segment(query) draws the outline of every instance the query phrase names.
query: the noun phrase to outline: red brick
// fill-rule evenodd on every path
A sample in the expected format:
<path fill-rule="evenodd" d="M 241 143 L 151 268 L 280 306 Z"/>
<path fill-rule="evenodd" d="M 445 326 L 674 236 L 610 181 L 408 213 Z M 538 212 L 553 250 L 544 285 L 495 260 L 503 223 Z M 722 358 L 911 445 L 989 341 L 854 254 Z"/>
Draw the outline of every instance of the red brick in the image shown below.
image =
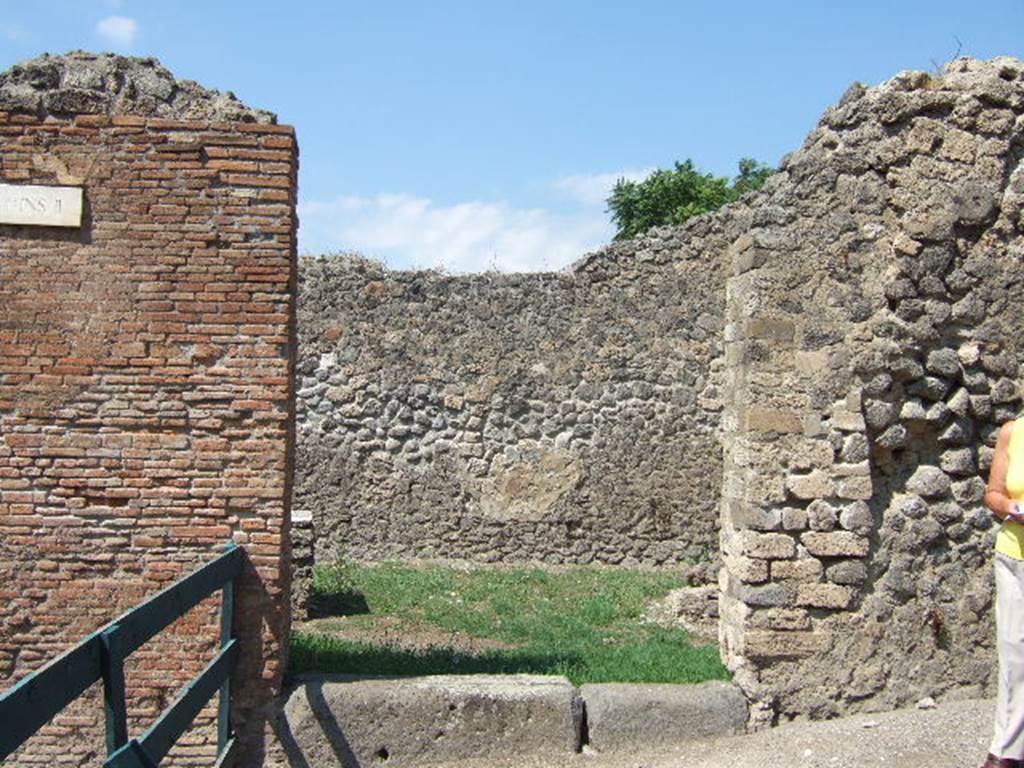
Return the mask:
<path fill-rule="evenodd" d="M 19 648 L 17 668 L 5 687 L 218 552 L 229 538 L 247 542 L 260 583 L 242 585 L 236 626 L 265 652 L 247 657 L 236 687 L 240 711 L 252 711 L 280 686 L 284 660 L 274 654 L 288 630 L 286 544 L 288 417 L 292 383 L 286 349 L 295 306 L 289 283 L 294 261 L 295 143 L 291 128 L 84 115 L 63 121 L 0 113 L 0 178 L 31 183 L 53 183 L 47 171 L 31 158 L 48 155 L 72 168 L 89 168 L 90 219 L 83 237 L 44 238 L 24 227 L 0 233 L 0 291 L 9 299 L 0 305 L 0 534 L 6 553 L 0 564 L 0 602 L 0 671 L 7 647 Z M 149 719 L 202 666 L 216 643 L 216 599 L 129 658 L 129 700 L 132 713 L 149 713 Z M 78 764 L 86 752 L 103 748 L 102 708 L 92 694 L 50 724 L 35 740 L 41 762 Z M 180 749 L 176 765 L 209 764 L 210 730 L 204 725 Z M 276 237 L 255 247 L 246 241 L 257 230 Z M 244 595 L 263 594 L 258 605 Z"/>

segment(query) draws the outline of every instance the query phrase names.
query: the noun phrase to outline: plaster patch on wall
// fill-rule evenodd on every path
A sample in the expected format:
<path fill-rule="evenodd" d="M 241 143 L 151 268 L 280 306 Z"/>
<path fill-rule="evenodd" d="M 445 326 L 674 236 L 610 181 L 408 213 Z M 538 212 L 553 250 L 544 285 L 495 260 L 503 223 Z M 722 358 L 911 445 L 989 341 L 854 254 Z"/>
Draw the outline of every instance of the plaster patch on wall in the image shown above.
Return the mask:
<path fill-rule="evenodd" d="M 480 508 L 484 515 L 494 518 L 516 520 L 540 520 L 550 516 L 552 512 L 579 484 L 583 476 L 583 469 L 579 461 L 567 452 L 540 447 L 517 452 L 518 456 L 499 455 L 491 464 L 491 472 L 481 485 Z"/>

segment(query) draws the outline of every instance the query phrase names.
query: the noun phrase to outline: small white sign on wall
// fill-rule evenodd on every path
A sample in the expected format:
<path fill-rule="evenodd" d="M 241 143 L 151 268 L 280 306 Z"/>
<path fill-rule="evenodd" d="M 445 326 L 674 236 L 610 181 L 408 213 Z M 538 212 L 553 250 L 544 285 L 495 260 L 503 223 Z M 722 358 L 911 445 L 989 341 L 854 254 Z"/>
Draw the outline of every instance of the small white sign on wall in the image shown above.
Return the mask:
<path fill-rule="evenodd" d="M 0 224 L 70 227 L 81 227 L 83 201 L 83 187 L 44 186 L 0 184 Z"/>

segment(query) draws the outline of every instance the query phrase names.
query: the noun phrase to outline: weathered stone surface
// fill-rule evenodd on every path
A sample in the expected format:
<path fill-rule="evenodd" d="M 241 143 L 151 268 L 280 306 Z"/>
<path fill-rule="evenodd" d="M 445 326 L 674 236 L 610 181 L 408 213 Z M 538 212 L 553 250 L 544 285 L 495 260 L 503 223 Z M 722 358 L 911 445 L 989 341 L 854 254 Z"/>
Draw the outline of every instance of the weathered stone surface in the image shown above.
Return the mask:
<path fill-rule="evenodd" d="M 801 213 L 786 224 L 793 243 L 774 251 L 727 301 L 727 314 L 786 312 L 797 320 L 793 355 L 766 349 L 747 355 L 724 389 L 726 424 L 732 408 L 792 406 L 834 447 L 834 461 L 824 465 L 791 458 L 797 445 L 739 431 L 738 439 L 762 449 L 747 453 L 750 476 L 784 479 L 788 498 L 764 504 L 781 510 L 783 528 L 801 533 L 796 557 L 772 564 L 771 580 L 760 589 L 792 583 L 792 602 L 767 607 L 746 604 L 723 614 L 723 655 L 750 697 L 771 702 L 776 712 L 824 718 L 850 709 L 898 706 L 966 684 L 992 690 L 989 619 L 964 606 L 964 595 L 990 593 L 991 518 L 983 507 L 983 476 L 991 463 L 995 429 L 1020 411 L 1019 371 L 1024 333 L 1021 315 L 1006 308 L 1024 305 L 1019 265 L 1024 248 L 1024 190 L 1011 137 L 1024 123 L 1024 64 L 1010 60 L 992 63 L 957 60 L 942 74 L 906 73 L 874 89 L 861 88 L 829 112 L 801 149 L 783 162 L 784 177 L 766 195 L 773 206 L 797 205 Z M 805 647 L 786 655 L 785 640 L 777 635 L 750 638 L 751 631 L 772 631 L 768 615 L 802 606 L 811 622 L 796 631 L 834 630 L 827 652 Z M 987 121 L 999 135 L 980 135 L 980 116 L 991 96 L 1014 117 Z M 825 572 L 812 582 L 794 578 L 807 556 L 820 559 Z M 843 238 L 865 238 L 855 258 Z M 839 511 L 838 528 L 820 504 L 822 500 Z M 795 478 L 817 483 L 812 493 L 793 485 Z M 865 425 L 843 422 L 847 415 L 860 413 Z M 731 436 L 725 431 L 727 462 Z M 862 398 L 846 399 L 857 388 Z M 726 599 L 745 600 L 739 591 Z"/>
<path fill-rule="evenodd" d="M 856 501 L 843 508 L 839 518 L 839 522 L 843 529 L 850 531 L 862 536 L 868 535 L 873 528 L 874 522 L 870 509 L 867 504 L 862 501 Z"/>
<path fill-rule="evenodd" d="M 926 516 L 928 512 L 928 503 L 919 496 L 911 494 L 900 494 L 893 497 L 892 507 L 903 515 L 911 519 L 920 519 Z"/>
<path fill-rule="evenodd" d="M 806 499 L 827 498 L 833 495 L 835 489 L 833 480 L 827 473 L 821 470 L 814 470 L 807 474 L 799 475 L 792 475 L 786 479 L 786 488 L 796 499 Z"/>
<path fill-rule="evenodd" d="M 726 553 L 722 555 L 723 563 L 735 577 L 746 583 L 756 584 L 766 582 L 769 577 L 769 565 L 767 560 L 759 559 Z"/>
<path fill-rule="evenodd" d="M 797 412 L 788 410 L 757 408 L 749 408 L 746 413 L 745 425 L 747 429 L 757 432 L 780 433 L 799 433 L 803 431 L 803 421 Z"/>
<path fill-rule="evenodd" d="M 693 516 L 712 533 L 719 509 L 724 528 L 752 534 L 750 540 L 724 536 L 722 651 L 754 699 L 760 689 L 782 712 L 823 716 L 881 701 L 895 705 L 907 683 L 920 677 L 946 687 L 968 677 L 964 664 L 920 624 L 933 606 L 959 643 L 962 619 L 949 607 L 983 565 L 986 536 L 974 479 L 991 461 L 991 426 L 1020 408 L 1015 379 L 1023 334 L 1008 306 L 1024 305 L 1024 286 L 1018 279 L 1022 203 L 1011 146 L 1024 114 L 1024 81 L 1000 65 L 960 62 L 944 76 L 910 73 L 874 89 L 863 89 L 830 112 L 765 189 L 729 210 L 598 253 L 565 275 L 474 283 L 480 302 L 465 302 L 466 280 L 445 278 L 437 285 L 409 276 L 366 271 L 361 281 L 319 282 L 312 322 L 322 322 L 339 294 L 369 299 L 343 317 L 373 316 L 360 330 L 334 317 L 338 342 L 306 353 L 309 433 L 325 432 L 319 466 L 337 462 L 334 442 L 350 452 L 349 470 L 380 461 L 379 483 L 360 478 L 358 518 L 334 523 L 331 539 L 386 523 L 389 531 L 427 531 L 413 545 L 434 554 L 468 549 L 474 559 L 515 560 L 538 548 L 546 559 L 669 562 L 682 556 L 680 508 L 716 484 L 717 464 L 677 461 L 721 436 L 725 452 L 722 504 L 713 500 Z M 848 620 L 854 630 L 838 640 L 857 672 L 845 679 L 811 655 L 784 668 L 746 654 L 744 636 L 760 615 L 791 609 L 802 598 L 817 629 Z M 544 503 L 532 503 L 531 489 L 563 477 L 531 459 L 546 451 L 563 455 L 577 468 Z M 978 126 L 989 92 L 1004 94 L 1001 135 L 980 135 Z M 415 330 L 415 348 L 441 350 L 407 365 L 372 367 L 391 348 L 408 347 Z M 321 494 L 327 509 L 352 477 L 339 468 L 332 483 L 304 486 L 299 493 Z M 677 475 L 699 468 L 685 495 L 653 468 L 676 458 Z M 433 322 L 404 323 L 394 304 L 411 316 L 454 318 L 444 335 L 433 334 Z M 655 459 L 637 461 L 682 433 L 695 436 Z M 634 478 L 628 494 L 599 484 L 606 478 Z M 367 367 L 367 381 L 327 397 L 316 388 L 343 389 Z M 662 326 L 641 297 L 651 293 L 656 314 L 677 314 Z M 461 372 L 444 381 L 420 381 L 436 370 Z M 380 407 L 367 417 L 352 410 L 365 399 Z M 421 395 L 402 392 L 399 381 L 422 383 Z M 457 389 L 464 370 L 472 368 L 474 387 Z M 714 275 L 698 279 L 697 264 L 709 265 Z M 681 420 L 696 407 L 705 412 L 692 423 Z M 512 500 L 520 490 L 528 499 L 519 512 Z M 379 329 L 387 329 L 388 343 L 374 346 Z M 408 548 L 406 541 L 363 549 Z M 653 327 L 663 343 L 644 344 Z M 473 358 L 466 346 L 492 351 Z M 509 335 L 519 326 L 544 330 Z M 551 351 L 532 358 L 523 348 Z M 985 647 L 969 629 L 973 649 Z"/>
<path fill-rule="evenodd" d="M 788 631 L 811 629 L 811 619 L 807 610 L 800 608 L 765 608 L 753 612 L 749 620 L 749 627 L 754 628 Z"/>
<path fill-rule="evenodd" d="M 926 370 L 948 378 L 954 378 L 960 374 L 960 363 L 956 350 L 948 348 L 934 349 L 928 353 L 926 364 Z"/>
<path fill-rule="evenodd" d="M 838 520 L 838 514 L 835 508 L 827 502 L 820 499 L 816 499 L 809 504 L 807 510 L 809 529 L 816 531 L 830 531 L 835 528 Z"/>
<path fill-rule="evenodd" d="M 805 509 L 790 507 L 782 509 L 782 525 L 785 530 L 796 531 L 805 530 L 808 526 L 808 515 Z"/>
<path fill-rule="evenodd" d="M 866 402 L 864 415 L 867 426 L 877 430 L 883 429 L 891 424 L 898 418 L 900 409 L 897 403 L 875 400 L 870 400 Z"/>
<path fill-rule="evenodd" d="M 838 409 L 833 412 L 831 419 L 832 426 L 836 429 L 846 432 L 862 432 L 865 428 L 865 421 L 862 414 L 844 409 Z"/>
<path fill-rule="evenodd" d="M 954 499 L 961 505 L 968 505 L 980 503 L 983 500 L 986 488 L 985 482 L 979 478 L 974 477 L 958 482 L 952 483 L 951 488 Z"/>
<path fill-rule="evenodd" d="M 474 675 L 389 679 L 358 679 L 341 676 L 299 678 L 283 709 L 281 726 L 290 734 L 294 759 L 303 759 L 307 765 L 347 768 L 353 759 L 363 766 L 387 761 L 389 765 L 406 766 L 446 762 L 487 755 L 571 755 L 577 746 L 579 717 L 574 688 L 565 678 L 523 675 L 509 676 Z"/>
<path fill-rule="evenodd" d="M 837 609 L 845 608 L 852 602 L 855 592 L 851 587 L 837 584 L 800 584 L 797 589 L 796 605 L 806 607 Z"/>
<path fill-rule="evenodd" d="M 976 472 L 976 466 L 973 451 L 969 448 L 962 448 L 946 451 L 941 455 L 939 465 L 943 472 L 957 476 L 968 476 Z"/>
<path fill-rule="evenodd" d="M 803 658 L 827 652 L 832 642 L 832 636 L 826 632 L 802 631 L 771 631 L 753 630 L 745 633 L 742 647 L 745 656 L 751 659 L 760 660 L 774 659 L 778 660 Z"/>
<path fill-rule="evenodd" d="M 836 531 L 827 533 L 809 532 L 802 534 L 801 541 L 810 553 L 817 557 L 837 557 L 844 556 L 863 557 L 869 552 L 869 539 L 847 531 Z"/>
<path fill-rule="evenodd" d="M 917 468 L 907 482 L 906 488 L 908 492 L 927 498 L 935 498 L 944 496 L 949 493 L 951 484 L 950 478 L 938 467 L 926 465 L 922 465 Z"/>
<path fill-rule="evenodd" d="M 759 533 L 751 531 L 736 533 L 741 554 L 754 558 L 769 559 L 778 559 L 794 557 L 796 550 L 796 542 L 791 536 L 780 533 Z"/>
<path fill-rule="evenodd" d="M 879 435 L 876 441 L 880 446 L 891 449 L 903 447 L 907 444 L 908 434 L 907 429 L 901 424 L 894 424 Z"/>
<path fill-rule="evenodd" d="M 868 441 L 865 435 L 861 433 L 856 433 L 847 436 L 844 441 L 840 456 L 841 460 L 846 463 L 854 464 L 868 460 L 870 448 Z"/>
<path fill-rule="evenodd" d="M 746 699 L 736 685 L 719 682 L 711 682 L 695 685 L 672 685 L 611 683 L 582 685 L 580 692 L 586 711 L 590 747 L 596 751 L 630 751 L 641 752 L 655 746 L 666 746 L 683 741 L 744 732 L 748 716 Z"/>
<path fill-rule="evenodd" d="M 784 580 L 813 581 L 819 580 L 823 572 L 823 567 L 820 561 L 812 558 L 804 558 L 792 560 L 779 560 L 771 563 L 771 578 Z"/>
<path fill-rule="evenodd" d="M 19 63 L 0 74 L 0 110 L 39 116 L 76 114 L 137 115 L 183 120 L 274 123 L 277 119 L 272 113 L 247 107 L 232 94 L 207 89 L 192 81 L 178 80 L 155 59 L 126 57 L 108 53 L 98 54 L 76 51 L 62 56 L 44 55 Z"/>
<path fill-rule="evenodd" d="M 854 500 L 863 500 L 870 499 L 874 493 L 874 485 L 872 479 L 869 475 L 858 475 L 860 476 L 846 477 L 841 479 L 838 484 L 837 489 L 837 494 L 841 499 Z"/>
<path fill-rule="evenodd" d="M 900 418 L 905 421 L 924 421 L 927 417 L 927 411 L 925 406 L 919 399 L 907 399 L 904 403 L 900 412 Z"/>
<path fill-rule="evenodd" d="M 296 503 L 315 512 L 317 557 L 381 560 L 398 557 L 441 558 L 468 561 L 671 565 L 704 559 L 715 550 L 722 478 L 721 447 L 715 435 L 721 411 L 700 405 L 720 396 L 724 269 L 670 229 L 595 252 L 563 273 L 448 275 L 433 271 L 401 272 L 353 255 L 302 260 L 300 274 Z M 770 499 L 783 493 L 781 481 L 751 490 L 746 496 Z M 772 530 L 778 514 L 769 511 L 763 521 L 737 520 L 739 526 Z"/>
<path fill-rule="evenodd" d="M 829 566 L 825 571 L 828 581 L 836 584 L 849 585 L 859 585 L 865 582 L 867 578 L 867 568 L 862 560 L 843 560 Z"/>

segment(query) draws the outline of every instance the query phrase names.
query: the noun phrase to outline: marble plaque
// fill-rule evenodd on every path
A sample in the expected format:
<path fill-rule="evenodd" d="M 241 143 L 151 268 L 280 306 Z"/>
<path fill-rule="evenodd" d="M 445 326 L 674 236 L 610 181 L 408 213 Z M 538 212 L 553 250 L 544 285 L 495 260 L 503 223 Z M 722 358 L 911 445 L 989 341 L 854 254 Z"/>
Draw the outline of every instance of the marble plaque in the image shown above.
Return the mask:
<path fill-rule="evenodd" d="M 82 218 L 83 189 L 79 187 L 44 186 L 0 184 L 0 224 L 30 225 L 64 227 L 80 227 Z"/>

